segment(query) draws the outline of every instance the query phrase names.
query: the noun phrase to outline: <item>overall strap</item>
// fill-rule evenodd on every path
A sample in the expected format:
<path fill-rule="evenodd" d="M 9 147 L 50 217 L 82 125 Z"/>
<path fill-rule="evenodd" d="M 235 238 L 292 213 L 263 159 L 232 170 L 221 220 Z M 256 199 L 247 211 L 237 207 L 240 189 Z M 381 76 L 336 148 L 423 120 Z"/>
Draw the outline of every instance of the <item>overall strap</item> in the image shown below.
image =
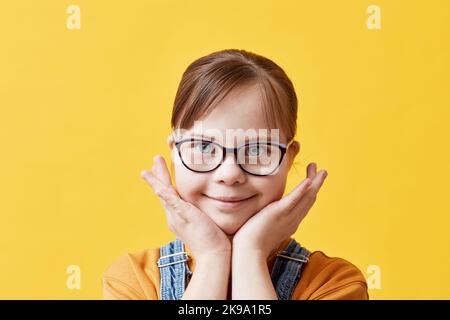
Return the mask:
<path fill-rule="evenodd" d="M 185 288 L 187 285 L 186 276 L 192 274 L 188 267 L 187 260 L 188 262 L 188 256 L 184 249 L 184 245 L 182 241 L 178 239 L 176 239 L 160 248 L 160 257 L 157 262 L 160 272 L 161 279 L 160 288 L 160 300 L 180 300 L 184 293 Z"/>
<path fill-rule="evenodd" d="M 271 275 L 272 281 L 279 300 L 290 300 L 293 292 L 301 276 L 302 268 L 309 260 L 310 252 L 309 250 L 303 247 L 294 239 L 292 239 L 284 251 L 278 252 Z"/>

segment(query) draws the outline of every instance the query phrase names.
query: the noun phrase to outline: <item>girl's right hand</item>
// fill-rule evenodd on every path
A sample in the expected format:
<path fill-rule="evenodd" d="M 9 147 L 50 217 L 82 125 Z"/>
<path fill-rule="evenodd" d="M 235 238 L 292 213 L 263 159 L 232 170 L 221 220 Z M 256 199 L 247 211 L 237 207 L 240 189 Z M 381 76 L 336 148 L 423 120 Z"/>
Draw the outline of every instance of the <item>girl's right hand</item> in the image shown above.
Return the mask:
<path fill-rule="evenodd" d="M 202 260 L 202 258 L 214 257 L 218 255 L 231 254 L 231 243 L 226 235 L 206 214 L 190 203 L 182 199 L 171 183 L 170 174 L 164 159 L 162 156 L 154 156 L 155 165 L 152 168 L 153 173 L 146 170 L 141 171 L 141 175 L 160 198 L 162 204 L 165 209 L 169 229 L 181 240 L 187 245 L 196 259 Z"/>

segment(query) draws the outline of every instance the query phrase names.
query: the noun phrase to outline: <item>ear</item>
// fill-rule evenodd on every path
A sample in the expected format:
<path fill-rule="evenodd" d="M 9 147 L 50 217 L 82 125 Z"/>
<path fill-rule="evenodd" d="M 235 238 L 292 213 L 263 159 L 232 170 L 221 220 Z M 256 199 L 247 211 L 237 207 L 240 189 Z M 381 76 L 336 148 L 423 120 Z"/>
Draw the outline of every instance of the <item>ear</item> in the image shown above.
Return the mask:
<path fill-rule="evenodd" d="M 172 151 L 172 150 L 174 146 L 174 141 L 173 136 L 174 135 L 170 134 L 167 139 L 167 143 L 171 151 Z"/>
<path fill-rule="evenodd" d="M 294 141 L 289 147 L 288 151 L 289 163 L 289 167 L 291 166 L 295 158 L 299 152 L 301 147 L 300 142 L 296 140 L 294 140 Z"/>
<path fill-rule="evenodd" d="M 175 178 L 174 163 L 173 159 L 174 155 L 173 149 L 174 151 L 175 141 L 172 133 L 167 138 L 167 143 L 170 149 L 170 157 L 171 161 L 170 162 L 170 166 L 169 170 L 171 178 L 172 185 L 176 186 L 175 185 Z"/>

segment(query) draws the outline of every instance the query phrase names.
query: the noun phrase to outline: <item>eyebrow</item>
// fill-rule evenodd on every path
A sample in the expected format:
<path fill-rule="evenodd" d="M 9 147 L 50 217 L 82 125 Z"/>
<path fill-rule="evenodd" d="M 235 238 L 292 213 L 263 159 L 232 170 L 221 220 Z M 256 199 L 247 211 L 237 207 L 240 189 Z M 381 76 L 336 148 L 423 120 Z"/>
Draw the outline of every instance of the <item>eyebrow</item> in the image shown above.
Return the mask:
<path fill-rule="evenodd" d="M 190 136 L 192 137 L 196 137 L 204 139 L 208 139 L 212 141 L 216 141 L 215 137 L 209 136 L 207 136 L 203 134 L 194 133 Z M 270 136 L 262 135 L 263 136 L 250 137 L 250 139 L 249 138 L 248 136 L 245 137 L 245 141 L 247 142 L 251 139 L 251 141 L 255 140 L 259 140 L 263 139 L 266 140 L 270 140 Z"/>
<path fill-rule="evenodd" d="M 208 139 L 212 141 L 213 141 L 217 140 L 214 138 L 216 137 L 206 136 L 202 134 L 194 134 L 196 133 L 192 134 L 192 137 L 204 138 Z"/>

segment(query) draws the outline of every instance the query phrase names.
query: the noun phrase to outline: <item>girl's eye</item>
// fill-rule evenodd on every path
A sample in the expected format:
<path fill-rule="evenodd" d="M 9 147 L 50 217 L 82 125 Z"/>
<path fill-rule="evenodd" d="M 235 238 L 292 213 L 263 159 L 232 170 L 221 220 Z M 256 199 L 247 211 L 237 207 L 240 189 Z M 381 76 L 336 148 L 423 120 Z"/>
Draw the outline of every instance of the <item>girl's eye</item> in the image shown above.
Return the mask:
<path fill-rule="evenodd" d="M 264 154 L 264 150 L 265 150 L 264 146 L 250 146 L 247 148 L 248 154 L 246 155 L 251 156 L 262 156 L 260 155 Z"/>
<path fill-rule="evenodd" d="M 210 153 L 213 148 L 212 144 L 209 142 L 199 142 L 195 147 L 196 151 L 198 151 L 202 153 Z"/>

